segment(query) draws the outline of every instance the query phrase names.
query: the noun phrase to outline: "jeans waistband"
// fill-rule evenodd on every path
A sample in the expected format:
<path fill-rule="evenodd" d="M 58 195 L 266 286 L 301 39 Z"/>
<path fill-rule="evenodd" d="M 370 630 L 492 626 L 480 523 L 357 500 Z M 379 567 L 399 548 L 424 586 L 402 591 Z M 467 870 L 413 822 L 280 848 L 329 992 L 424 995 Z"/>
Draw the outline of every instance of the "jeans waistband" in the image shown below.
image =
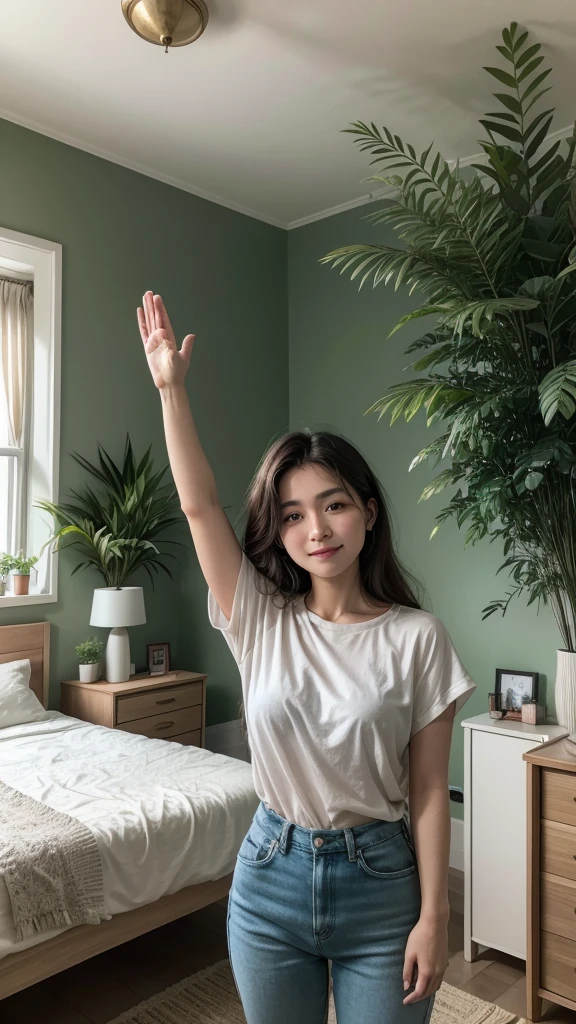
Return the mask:
<path fill-rule="evenodd" d="M 413 850 L 413 843 L 407 815 L 395 821 L 379 820 L 348 828 L 330 829 L 305 828 L 287 820 L 261 801 L 256 811 L 254 818 L 267 837 L 277 842 L 280 852 L 285 853 L 288 841 L 295 848 L 319 854 L 347 851 L 350 860 L 355 860 L 357 851 L 389 838 L 402 831 Z"/>

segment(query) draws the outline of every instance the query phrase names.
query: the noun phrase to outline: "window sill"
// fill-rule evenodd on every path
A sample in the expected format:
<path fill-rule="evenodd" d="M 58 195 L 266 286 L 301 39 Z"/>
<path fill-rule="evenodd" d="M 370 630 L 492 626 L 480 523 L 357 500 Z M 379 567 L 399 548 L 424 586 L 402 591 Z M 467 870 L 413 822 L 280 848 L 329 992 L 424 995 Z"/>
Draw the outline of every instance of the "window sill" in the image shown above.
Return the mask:
<path fill-rule="evenodd" d="M 53 594 L 39 594 L 15 595 L 12 593 L 8 593 L 0 598 L 0 611 L 5 608 L 10 607 L 47 604 L 57 602 L 57 597 Z"/>

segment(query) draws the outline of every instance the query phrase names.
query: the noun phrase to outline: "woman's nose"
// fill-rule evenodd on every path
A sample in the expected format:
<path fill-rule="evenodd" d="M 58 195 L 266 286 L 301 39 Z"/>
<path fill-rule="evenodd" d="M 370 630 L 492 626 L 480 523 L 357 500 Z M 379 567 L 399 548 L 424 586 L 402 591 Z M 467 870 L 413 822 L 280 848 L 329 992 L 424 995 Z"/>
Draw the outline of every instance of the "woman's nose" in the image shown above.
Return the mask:
<path fill-rule="evenodd" d="M 318 521 L 312 525 L 310 531 L 310 539 L 317 539 L 325 536 L 330 533 L 329 526 L 321 521 Z"/>

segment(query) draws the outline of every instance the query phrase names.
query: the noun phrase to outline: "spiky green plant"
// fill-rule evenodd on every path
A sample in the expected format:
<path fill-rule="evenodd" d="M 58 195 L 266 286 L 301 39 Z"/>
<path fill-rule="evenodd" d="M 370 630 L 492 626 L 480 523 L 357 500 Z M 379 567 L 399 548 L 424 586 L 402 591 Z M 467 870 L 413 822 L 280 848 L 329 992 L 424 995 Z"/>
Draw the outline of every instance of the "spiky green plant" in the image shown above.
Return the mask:
<path fill-rule="evenodd" d="M 85 558 L 72 571 L 72 577 L 91 565 L 101 573 L 107 586 L 120 587 L 140 568 L 144 568 L 154 586 L 153 573 L 164 572 L 172 578 L 172 574 L 162 559 L 176 557 L 171 554 L 160 552 L 154 541 L 169 528 L 182 522 L 177 495 L 172 485 L 160 484 L 169 466 L 153 471 L 150 446 L 138 464 L 135 460 L 130 439 L 127 435 L 122 466 L 117 466 L 103 448 L 98 444 L 99 465 L 94 465 L 75 452 L 72 456 L 104 489 L 100 497 L 87 485 L 82 493 L 70 491 L 76 501 L 57 505 L 48 501 L 36 501 L 35 506 L 51 513 L 58 529 L 41 550 L 51 545 L 58 550 L 64 540 L 72 540 L 68 547 L 79 546 Z M 178 544 L 182 542 L 163 539 L 163 543 Z"/>
<path fill-rule="evenodd" d="M 369 178 L 389 186 L 393 198 L 367 218 L 375 225 L 389 225 L 401 239 L 400 246 L 348 244 L 321 259 L 363 283 L 403 285 L 424 295 L 424 303 L 401 319 L 390 334 L 419 317 L 436 316 L 434 328 L 406 349 L 419 355 L 410 368 L 425 375 L 392 385 L 366 412 L 409 420 L 423 408 L 429 425 L 441 423 L 441 434 L 412 460 L 410 469 L 428 461 L 446 466 L 424 490 L 420 500 L 429 498 L 450 485 L 460 485 L 438 516 L 432 535 L 450 517 L 467 530 L 465 545 L 487 538 L 504 542 L 504 567 L 510 571 L 511 587 L 505 598 L 491 602 L 483 611 L 484 618 L 499 609 L 504 614 L 512 597 L 526 591 L 528 602 L 551 603 L 566 649 L 576 651 L 576 512 L 574 486 L 576 467 L 576 280 L 575 134 L 566 140 L 548 138 L 554 108 L 533 112 L 545 93 L 550 69 L 542 70 L 541 47 L 514 23 L 502 32 L 504 67 L 485 68 L 505 89 L 493 94 L 501 107 L 480 121 L 488 136 L 480 141 L 487 160 L 463 175 L 430 146 L 421 155 L 389 130 L 359 122 L 346 129 L 386 172 Z"/>

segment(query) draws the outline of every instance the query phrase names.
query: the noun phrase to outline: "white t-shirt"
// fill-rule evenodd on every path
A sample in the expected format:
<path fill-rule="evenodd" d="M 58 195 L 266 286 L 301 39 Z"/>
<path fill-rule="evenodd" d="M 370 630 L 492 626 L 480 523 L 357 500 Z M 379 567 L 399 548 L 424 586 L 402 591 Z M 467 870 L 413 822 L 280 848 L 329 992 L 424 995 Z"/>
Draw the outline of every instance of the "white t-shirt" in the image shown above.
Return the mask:
<path fill-rule="evenodd" d="M 334 829 L 359 825 L 373 819 L 396 820 L 404 815 L 408 793 L 409 738 L 432 721 L 455 699 L 458 712 L 476 687 L 460 661 L 443 624 L 430 613 L 397 604 L 372 620 L 350 624 L 329 622 L 306 608 L 303 594 L 282 608 L 283 598 L 258 592 L 272 587 L 242 551 L 242 562 L 229 621 L 208 590 L 208 614 L 211 625 L 221 630 L 239 667 L 252 760 L 254 788 L 259 799 L 290 821 L 307 828 Z"/>

